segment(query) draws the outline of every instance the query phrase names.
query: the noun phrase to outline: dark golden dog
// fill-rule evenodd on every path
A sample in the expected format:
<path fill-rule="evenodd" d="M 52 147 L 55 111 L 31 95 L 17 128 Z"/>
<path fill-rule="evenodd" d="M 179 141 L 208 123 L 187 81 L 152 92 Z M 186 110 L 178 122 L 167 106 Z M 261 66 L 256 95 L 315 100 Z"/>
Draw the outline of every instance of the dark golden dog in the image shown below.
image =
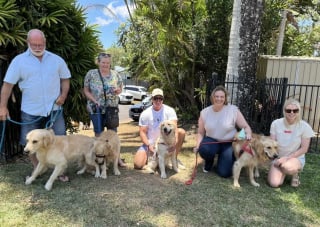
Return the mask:
<path fill-rule="evenodd" d="M 102 132 L 100 136 L 96 139 L 94 143 L 93 148 L 95 152 L 95 162 L 101 167 L 101 171 L 96 169 L 95 177 L 100 177 L 104 179 L 108 178 L 107 177 L 107 168 L 112 162 L 113 166 L 113 171 L 115 175 L 119 175 L 121 174 L 118 167 L 118 163 L 120 155 L 121 146 L 120 144 L 120 140 L 118 135 L 115 131 L 111 130 L 107 130 L 107 131 Z"/>
<path fill-rule="evenodd" d="M 233 166 L 233 173 L 234 183 L 233 183 L 235 187 L 240 187 L 239 181 L 239 177 L 242 167 L 248 167 L 249 178 L 252 185 L 257 187 L 260 186 L 254 179 L 254 174 L 257 178 L 259 174 L 258 170 L 258 166 L 265 163 L 278 157 L 277 142 L 269 137 L 261 135 L 253 134 L 251 141 L 245 140 L 235 140 L 232 145 L 233 146 L 234 154 L 237 159 Z"/>

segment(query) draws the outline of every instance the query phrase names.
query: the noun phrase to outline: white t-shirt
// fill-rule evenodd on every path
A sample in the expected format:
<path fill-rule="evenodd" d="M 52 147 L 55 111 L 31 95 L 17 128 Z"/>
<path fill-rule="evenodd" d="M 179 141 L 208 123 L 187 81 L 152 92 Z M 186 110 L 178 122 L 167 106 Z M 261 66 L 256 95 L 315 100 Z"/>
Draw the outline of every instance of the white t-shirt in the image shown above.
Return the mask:
<path fill-rule="evenodd" d="M 306 122 L 302 120 L 299 123 L 292 125 L 285 126 L 284 118 L 279 118 L 281 119 L 274 120 L 271 125 L 270 130 L 270 134 L 275 136 L 275 140 L 276 139 L 278 143 L 278 149 L 280 158 L 281 157 L 287 156 L 296 151 L 300 148 L 302 138 L 310 138 L 314 136 L 315 136 L 314 132 L 310 125 Z"/>
<path fill-rule="evenodd" d="M 163 104 L 161 109 L 159 111 L 155 111 L 152 106 L 149 107 L 142 112 L 139 119 L 139 126 L 147 126 L 148 128 L 147 132 L 148 130 L 147 136 L 150 144 L 154 144 L 156 140 L 160 135 L 160 123 L 165 120 L 177 120 L 177 116 L 175 111 L 173 108 Z"/>
<path fill-rule="evenodd" d="M 204 123 L 204 125 L 206 136 L 219 140 L 229 140 L 233 139 L 237 131 L 235 125 L 236 127 L 236 122 L 238 110 L 238 106 L 228 104 L 223 107 L 219 112 L 215 112 L 212 105 L 209 106 L 203 109 L 200 113 L 200 115 Z"/>

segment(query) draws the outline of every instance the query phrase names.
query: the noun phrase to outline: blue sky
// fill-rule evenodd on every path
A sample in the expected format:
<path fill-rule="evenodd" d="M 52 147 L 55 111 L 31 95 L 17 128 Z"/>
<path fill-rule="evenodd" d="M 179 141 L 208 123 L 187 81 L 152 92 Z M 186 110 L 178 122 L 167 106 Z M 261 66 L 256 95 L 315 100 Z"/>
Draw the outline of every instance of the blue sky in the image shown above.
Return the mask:
<path fill-rule="evenodd" d="M 120 24 L 126 21 L 129 15 L 124 1 L 120 0 L 77 0 L 76 3 L 85 8 L 87 8 L 86 12 L 87 22 L 90 24 L 94 24 L 98 25 L 97 29 L 101 32 L 99 36 L 104 48 L 108 48 L 117 42 L 117 37 L 115 33 Z M 107 6 L 113 13 L 113 14 L 108 10 L 103 6 Z"/>

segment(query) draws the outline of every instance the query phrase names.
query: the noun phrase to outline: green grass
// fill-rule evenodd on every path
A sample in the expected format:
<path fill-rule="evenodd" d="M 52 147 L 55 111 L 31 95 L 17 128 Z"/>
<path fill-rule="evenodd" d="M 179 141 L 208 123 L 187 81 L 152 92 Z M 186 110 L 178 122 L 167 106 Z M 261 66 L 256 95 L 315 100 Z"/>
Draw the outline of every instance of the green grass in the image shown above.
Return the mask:
<path fill-rule="evenodd" d="M 120 169 L 122 176 L 113 176 L 110 171 L 106 180 L 96 179 L 88 173 L 77 177 L 75 165 L 68 168 L 68 176 L 72 179 L 69 183 L 55 182 L 52 191 L 48 192 L 44 189 L 44 185 L 49 176 L 51 171 L 38 178 L 32 185 L 24 185 L 25 176 L 31 174 L 32 168 L 28 161 L 17 161 L 13 163 L 0 165 L 0 226 L 144 226 L 269 226 L 320 226 L 320 203 L 319 199 L 320 191 L 320 154 L 307 154 L 307 163 L 300 177 L 302 183 L 298 189 L 290 187 L 289 179 L 283 187 L 276 189 L 270 188 L 266 183 L 266 169 L 261 170 L 261 176 L 257 181 L 262 185 L 258 188 L 251 186 L 246 175 L 242 174 L 240 178 L 241 189 L 234 188 L 232 179 L 222 179 L 212 172 L 205 174 L 201 172 L 202 164 L 198 164 L 197 173 L 192 185 L 184 185 L 185 181 L 190 178 L 195 162 L 195 155 L 191 152 L 195 137 L 190 133 L 179 158 L 188 168 L 176 174 L 172 170 L 168 170 L 168 179 L 164 180 L 157 174 L 151 175 L 132 169 L 132 162 L 133 156 L 140 143 L 135 123 L 130 123 L 125 126 L 126 133 L 118 132 L 122 140 L 122 156 L 130 166 L 126 169 Z M 133 127 L 132 131 L 126 127 Z"/>

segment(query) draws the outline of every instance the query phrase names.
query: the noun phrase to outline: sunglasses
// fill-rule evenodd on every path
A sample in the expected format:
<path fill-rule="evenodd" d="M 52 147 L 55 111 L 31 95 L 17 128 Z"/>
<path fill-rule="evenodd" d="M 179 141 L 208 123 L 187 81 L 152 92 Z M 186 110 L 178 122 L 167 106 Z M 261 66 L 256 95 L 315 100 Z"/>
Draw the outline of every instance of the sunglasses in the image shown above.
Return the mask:
<path fill-rule="evenodd" d="M 153 100 L 158 101 L 158 100 L 163 101 L 163 97 L 153 97 Z"/>
<path fill-rule="evenodd" d="M 100 53 L 98 56 L 98 58 L 105 57 L 111 57 L 111 54 L 105 53 Z"/>
<path fill-rule="evenodd" d="M 285 112 L 288 113 L 293 113 L 291 112 L 295 113 L 298 113 L 299 111 L 299 109 L 285 109 Z"/>

